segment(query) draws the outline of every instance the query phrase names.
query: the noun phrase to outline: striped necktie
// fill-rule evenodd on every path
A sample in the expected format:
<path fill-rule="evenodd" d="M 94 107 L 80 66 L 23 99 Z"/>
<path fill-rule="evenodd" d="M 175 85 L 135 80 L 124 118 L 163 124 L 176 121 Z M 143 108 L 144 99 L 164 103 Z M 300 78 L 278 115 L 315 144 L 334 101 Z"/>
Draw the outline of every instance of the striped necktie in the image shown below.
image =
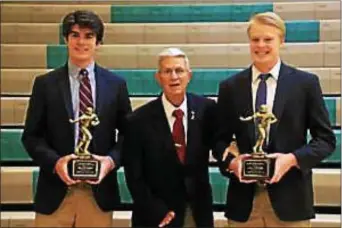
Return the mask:
<path fill-rule="evenodd" d="M 88 75 L 89 74 L 87 70 L 85 69 L 81 69 L 79 73 L 80 77 L 79 97 L 79 116 L 80 116 L 85 113 L 86 109 L 89 107 L 95 108 L 93 107 L 93 103 L 92 92 L 90 82 Z M 79 131 L 78 142 L 81 140 L 83 135 L 82 134 L 81 128 L 79 126 Z"/>
<path fill-rule="evenodd" d="M 88 75 L 88 71 L 85 69 L 81 69 L 79 75 L 80 75 L 80 79 L 79 98 L 79 115 L 83 115 L 86 109 L 86 108 L 91 107 L 93 108 L 93 103 L 92 92 L 90 82 Z"/>

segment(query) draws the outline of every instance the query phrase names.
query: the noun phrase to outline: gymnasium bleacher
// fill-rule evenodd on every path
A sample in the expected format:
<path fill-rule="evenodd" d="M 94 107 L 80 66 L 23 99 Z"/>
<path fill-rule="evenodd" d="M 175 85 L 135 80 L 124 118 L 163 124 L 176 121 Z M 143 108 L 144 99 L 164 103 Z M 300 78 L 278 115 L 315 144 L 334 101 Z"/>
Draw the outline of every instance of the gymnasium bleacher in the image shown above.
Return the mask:
<path fill-rule="evenodd" d="M 255 0 L 140 0 L 111 0 L 106 1 L 41 2 L 37 1 L 24 2 L 1 2 L 1 227 L 32 227 L 34 222 L 33 201 L 38 173 L 38 168 L 27 155 L 20 141 L 28 101 L 34 77 L 61 65 L 66 61 L 66 50 L 61 33 L 61 18 L 69 11 L 79 9 L 89 9 L 98 13 L 104 21 L 106 26 L 104 44 L 99 50 L 97 56 L 98 63 L 114 71 L 126 79 L 132 104 L 136 108 L 157 96 L 161 92 L 153 77 L 157 64 L 157 54 L 164 48 L 170 46 L 180 47 L 188 54 L 194 74 L 188 90 L 215 99 L 217 95 L 219 82 L 249 65 L 250 61 L 246 28 L 249 17 L 256 12 L 273 11 L 279 14 L 286 22 L 287 31 L 286 44 L 280 52 L 284 61 L 301 69 L 316 73 L 319 77 L 329 115 L 337 140 L 337 147 L 333 154 L 313 169 L 316 217 L 312 222 L 312 227 L 340 227 L 341 201 L 341 77 L 341 57 L 340 1 L 328 0 L 318 2 L 309 0 L 295 1 L 276 0 L 271 2 L 266 2 Z M 220 174 L 213 158 L 211 158 L 210 177 L 214 195 L 213 202 L 215 206 L 214 218 L 216 227 L 227 225 L 222 210 L 229 181 Z M 130 213 L 131 197 L 125 183 L 124 171 L 121 167 L 118 173 L 118 178 L 123 207 L 113 214 L 114 227 L 130 226 Z"/>

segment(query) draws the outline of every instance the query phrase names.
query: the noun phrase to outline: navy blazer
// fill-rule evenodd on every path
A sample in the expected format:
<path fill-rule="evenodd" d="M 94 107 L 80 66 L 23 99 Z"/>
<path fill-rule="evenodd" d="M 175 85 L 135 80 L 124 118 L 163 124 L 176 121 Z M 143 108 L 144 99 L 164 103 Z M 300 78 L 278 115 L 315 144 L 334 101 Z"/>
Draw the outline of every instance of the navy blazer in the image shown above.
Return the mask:
<path fill-rule="evenodd" d="M 212 198 L 212 192 L 209 180 L 208 168 L 209 158 L 209 151 L 213 144 L 213 132 L 215 128 L 215 101 L 192 94 L 187 94 L 188 116 L 188 125 L 186 155 L 184 166 L 178 159 L 171 132 L 162 104 L 161 97 L 141 107 L 131 114 L 128 121 L 127 133 L 125 137 L 123 155 L 123 161 L 127 183 L 133 199 L 133 206 L 132 225 L 136 227 L 157 227 L 169 210 L 175 211 L 176 216 L 169 225 L 179 227 L 183 226 L 185 209 L 188 204 L 191 208 L 197 226 L 213 227 Z"/>
<path fill-rule="evenodd" d="M 294 68 L 282 63 L 280 69 L 272 112 L 279 121 L 271 125 L 268 148 L 266 152 L 294 153 L 300 168 L 291 168 L 280 181 L 267 187 L 272 205 L 276 213 L 281 220 L 287 221 L 306 220 L 314 217 L 313 199 L 312 168 L 334 151 L 336 140 L 329 121 L 328 113 L 323 100 L 322 93 L 317 76 Z M 218 160 L 222 161 L 222 155 L 225 149 L 232 139 L 232 135 L 235 134 L 240 153 L 250 153 L 255 143 L 255 126 L 253 121 L 243 122 L 239 120 L 240 116 L 249 116 L 253 114 L 251 84 L 252 73 L 251 67 L 220 83 L 218 102 L 219 127 L 216 146 L 213 154 Z M 230 178 L 230 182 L 227 197 L 226 217 L 241 222 L 247 221 L 251 212 L 255 188 L 255 184 L 248 184 L 240 183 L 236 176 L 228 173 L 226 169 L 233 157 L 229 156 L 227 160 L 220 163 L 221 172 Z M 313 138 L 307 144 L 307 133 L 309 129 Z"/>
<path fill-rule="evenodd" d="M 64 197 L 67 190 L 67 186 L 54 171 L 55 164 L 59 158 L 74 152 L 74 124 L 70 123 L 68 119 L 74 119 L 72 108 L 70 85 L 67 65 L 35 78 L 32 93 L 29 103 L 24 130 L 22 137 L 22 141 L 28 153 L 36 164 L 40 167 L 37 190 L 35 197 L 35 210 L 40 213 L 47 214 L 51 214 L 58 208 Z M 95 64 L 96 96 L 96 109 L 95 111 L 99 118 L 100 122 L 93 130 L 92 153 L 100 155 L 110 155 L 117 167 L 109 173 L 102 181 L 99 185 L 93 185 L 93 190 L 94 196 L 98 204 L 104 211 L 113 210 L 120 202 L 116 172 L 121 163 L 120 152 L 122 144 L 126 115 L 131 112 L 131 106 L 125 81 L 116 75 L 105 69 Z M 116 135 L 116 128 L 119 132 L 119 136 Z"/>

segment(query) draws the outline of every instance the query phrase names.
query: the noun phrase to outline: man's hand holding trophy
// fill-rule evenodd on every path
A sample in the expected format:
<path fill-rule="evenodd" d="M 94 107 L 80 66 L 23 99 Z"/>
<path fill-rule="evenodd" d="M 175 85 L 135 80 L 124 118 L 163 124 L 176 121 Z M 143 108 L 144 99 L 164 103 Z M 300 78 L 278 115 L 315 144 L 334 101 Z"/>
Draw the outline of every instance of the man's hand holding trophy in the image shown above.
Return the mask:
<path fill-rule="evenodd" d="M 240 121 L 248 121 L 255 120 L 257 131 L 257 139 L 252 152 L 244 154 L 239 154 L 238 149 L 236 144 L 231 144 L 227 149 L 223 157 L 223 161 L 228 155 L 228 153 L 232 153 L 236 159 L 229 169 L 234 172 L 240 179 L 241 182 L 248 183 L 257 182 L 264 183 L 270 180 L 274 174 L 275 158 L 268 157 L 263 148 L 268 132 L 267 132 L 270 125 L 276 122 L 277 120 L 273 113 L 269 112 L 266 105 L 261 105 L 259 110 L 252 115 L 247 117 L 240 117 Z"/>

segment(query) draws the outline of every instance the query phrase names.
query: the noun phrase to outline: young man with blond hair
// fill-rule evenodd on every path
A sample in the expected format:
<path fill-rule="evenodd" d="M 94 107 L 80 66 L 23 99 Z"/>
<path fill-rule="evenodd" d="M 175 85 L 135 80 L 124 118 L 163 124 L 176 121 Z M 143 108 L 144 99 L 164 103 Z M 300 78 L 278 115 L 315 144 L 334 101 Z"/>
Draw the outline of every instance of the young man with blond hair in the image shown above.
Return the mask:
<path fill-rule="evenodd" d="M 284 63 L 280 58 L 280 47 L 284 45 L 286 30 L 284 21 L 272 11 L 254 15 L 249 22 L 248 33 L 250 52 L 252 63 L 250 67 L 225 80 L 220 83 L 218 99 L 218 115 L 219 127 L 214 155 L 220 161 L 220 169 L 223 174 L 230 178 L 225 215 L 228 219 L 228 226 L 233 227 L 309 227 L 311 218 L 315 217 L 313 202 L 312 168 L 333 152 L 335 147 L 335 137 L 330 125 L 328 115 L 323 99 L 318 77 L 311 73 L 299 70 Z M 257 137 L 253 121 L 243 122 L 238 119 L 242 116 L 251 116 L 265 103 L 278 120 L 268 128 L 264 148 L 271 158 L 275 158 L 275 170 L 273 176 L 264 185 L 252 180 L 245 180 L 241 176 L 242 159 L 250 156 Z M 233 135 L 235 135 L 240 154 L 235 155 L 231 153 L 222 160 L 222 156 L 232 140 Z M 307 143 L 307 133 L 309 129 L 312 139 Z"/>

